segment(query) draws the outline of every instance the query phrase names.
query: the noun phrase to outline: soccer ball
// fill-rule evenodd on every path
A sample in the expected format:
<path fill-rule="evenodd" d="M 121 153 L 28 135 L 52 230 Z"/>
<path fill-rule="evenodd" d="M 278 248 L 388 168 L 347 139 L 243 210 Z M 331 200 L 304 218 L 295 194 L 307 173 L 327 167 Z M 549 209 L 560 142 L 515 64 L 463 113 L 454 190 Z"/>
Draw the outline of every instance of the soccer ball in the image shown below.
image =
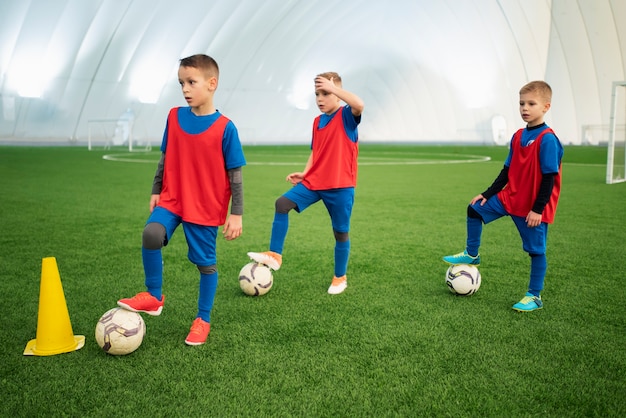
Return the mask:
<path fill-rule="evenodd" d="M 239 274 L 239 283 L 242 290 L 246 295 L 255 296 L 265 295 L 271 288 L 273 284 L 273 277 L 271 269 L 263 264 L 255 262 L 250 262 L 242 268 Z"/>
<path fill-rule="evenodd" d="M 104 313 L 97 323 L 95 331 L 95 337 L 98 344 L 106 353 L 114 355 L 124 355 L 129 354 L 136 350 L 141 344 L 146 331 L 145 323 L 139 313 L 129 311 L 119 307 L 116 307 Z"/>
<path fill-rule="evenodd" d="M 478 291 L 481 283 L 481 275 L 478 269 L 472 265 L 462 264 L 460 265 L 454 265 L 449 267 L 447 271 L 445 280 L 448 287 L 451 292 L 458 295 L 467 296 L 471 295 Z"/>

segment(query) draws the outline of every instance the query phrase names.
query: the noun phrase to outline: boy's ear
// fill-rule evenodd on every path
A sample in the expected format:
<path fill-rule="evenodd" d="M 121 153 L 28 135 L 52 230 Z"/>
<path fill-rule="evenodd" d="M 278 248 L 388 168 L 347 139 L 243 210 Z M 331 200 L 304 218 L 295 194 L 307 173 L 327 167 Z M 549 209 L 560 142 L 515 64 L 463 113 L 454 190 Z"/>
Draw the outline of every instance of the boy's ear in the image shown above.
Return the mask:
<path fill-rule="evenodd" d="M 210 77 L 208 80 L 208 84 L 210 89 L 212 90 L 216 90 L 218 85 L 218 81 L 217 77 Z"/>

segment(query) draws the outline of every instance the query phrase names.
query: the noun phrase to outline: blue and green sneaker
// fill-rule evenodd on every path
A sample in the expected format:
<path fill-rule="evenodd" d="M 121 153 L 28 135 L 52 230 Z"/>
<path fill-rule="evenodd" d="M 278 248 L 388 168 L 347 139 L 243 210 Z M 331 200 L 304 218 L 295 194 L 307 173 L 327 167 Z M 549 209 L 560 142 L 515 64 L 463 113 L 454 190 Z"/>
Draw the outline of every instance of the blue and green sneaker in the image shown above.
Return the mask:
<path fill-rule="evenodd" d="M 465 264 L 477 266 L 480 265 L 480 255 L 474 256 L 469 255 L 465 249 L 463 252 L 453 255 L 443 257 L 443 261 L 454 265 Z"/>
<path fill-rule="evenodd" d="M 543 308 L 543 303 L 540 296 L 536 296 L 530 293 L 526 293 L 526 295 L 517 303 L 512 306 L 512 310 L 513 309 L 520 312 L 529 312 L 541 309 Z"/>

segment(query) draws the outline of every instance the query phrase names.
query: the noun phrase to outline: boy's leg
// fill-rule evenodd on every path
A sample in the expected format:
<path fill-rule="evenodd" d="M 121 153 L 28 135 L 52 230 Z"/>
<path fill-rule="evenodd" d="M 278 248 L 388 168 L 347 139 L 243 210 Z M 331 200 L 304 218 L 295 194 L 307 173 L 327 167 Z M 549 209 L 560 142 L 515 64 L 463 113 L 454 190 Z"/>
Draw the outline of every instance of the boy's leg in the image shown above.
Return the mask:
<path fill-rule="evenodd" d="M 334 269 L 335 277 L 341 277 L 346 275 L 348 262 L 350 253 L 350 241 L 348 233 L 341 233 L 334 231 L 335 239 L 336 240 L 334 250 Z"/>
<path fill-rule="evenodd" d="M 514 310 L 525 312 L 537 310 L 543 308 L 543 302 L 540 294 L 544 287 L 545 276 L 547 271 L 546 242 L 548 225 L 542 222 L 539 226 L 532 228 L 528 227 L 524 218 L 518 217 L 512 217 L 520 234 L 523 244 L 523 248 L 529 255 L 531 259 L 530 276 L 527 292 L 523 298 L 513 306 Z"/>
<path fill-rule="evenodd" d="M 347 287 L 347 268 L 350 252 L 350 242 L 348 233 L 339 233 L 335 231 L 335 237 L 336 241 L 334 251 L 334 276 L 328 291 L 329 294 L 338 294 L 343 292 Z"/>
<path fill-rule="evenodd" d="M 269 251 L 260 253 L 254 252 L 249 252 L 248 256 L 255 261 L 266 265 L 274 270 L 279 270 L 282 263 L 282 253 L 289 226 L 289 217 L 288 212 L 296 207 L 295 203 L 284 196 L 280 196 L 275 203 L 275 213 L 271 231 Z"/>
<path fill-rule="evenodd" d="M 210 316 L 213 306 L 218 283 L 218 273 L 215 265 L 203 267 L 198 266 L 200 273 L 199 293 L 198 304 L 198 312 L 196 318 L 193 322 L 188 335 L 185 340 L 186 345 L 200 345 L 205 343 L 210 332 Z"/>
<path fill-rule="evenodd" d="M 200 345 L 205 343 L 208 337 L 210 330 L 211 313 L 214 303 L 215 296 L 218 284 L 218 274 L 216 264 L 216 249 L 217 227 L 202 226 L 193 224 L 185 223 L 183 226 L 185 231 L 185 235 L 189 249 L 188 257 L 190 261 L 196 265 L 200 273 L 198 304 L 198 311 L 196 317 L 193 322 L 188 335 L 185 340 L 186 345 Z"/>
<path fill-rule="evenodd" d="M 535 296 L 539 296 L 544 287 L 545 276 L 547 271 L 547 259 L 545 254 L 530 254 L 531 260 L 531 268 L 529 286 L 528 292 Z"/>
<path fill-rule="evenodd" d="M 163 268 L 163 263 L 162 254 L 160 249 L 157 250 L 149 249 L 142 247 L 142 258 L 145 277 L 145 285 L 149 294 L 159 300 L 163 299 L 162 298 Z"/>
<path fill-rule="evenodd" d="M 197 316 L 210 323 L 210 317 L 218 284 L 218 273 L 215 265 L 203 267 L 198 266 L 200 273 L 199 295 L 198 304 L 198 312 Z"/>
<path fill-rule="evenodd" d="M 288 232 L 289 224 L 289 217 L 288 212 L 296 207 L 295 203 L 286 198 L 281 196 L 276 202 L 276 209 L 272 226 L 269 250 L 278 254 L 282 254 L 286 237 Z"/>
<path fill-rule="evenodd" d="M 317 202 L 320 198 L 317 192 L 310 190 L 300 183 L 294 187 L 277 199 L 275 203 L 275 211 L 270 240 L 270 251 L 262 252 L 248 252 L 248 256 L 255 261 L 266 265 L 273 270 L 278 270 L 282 264 L 282 256 L 284 244 L 288 230 L 289 224 L 288 212 L 294 209 L 299 213 L 304 210 L 313 203 Z"/>
<path fill-rule="evenodd" d="M 473 205 L 468 205 L 467 209 L 466 228 L 467 235 L 466 238 L 466 249 L 460 253 L 443 257 L 444 261 L 454 265 L 459 264 L 480 265 L 480 260 L 479 250 L 481 242 L 483 223 L 486 224 L 508 214 L 501 203 L 497 196 L 493 196 L 482 206 L 479 201 Z"/>
<path fill-rule="evenodd" d="M 467 213 L 466 228 L 467 232 L 466 245 L 466 252 L 472 257 L 478 257 L 480 244 L 481 242 L 483 222 L 481 215 L 471 206 L 468 206 Z M 480 259 L 478 258 L 476 264 L 479 264 Z"/>
<path fill-rule="evenodd" d="M 481 241 L 483 222 L 481 215 L 471 206 L 468 206 L 467 210 L 466 227 L 466 249 L 461 253 L 443 257 L 444 261 L 451 264 L 461 264 L 480 265 L 479 249 Z"/>
<path fill-rule="evenodd" d="M 160 315 L 163 306 L 164 298 L 162 294 L 163 272 L 163 263 L 161 250 L 168 242 L 168 237 L 171 237 L 177 227 L 180 223 L 180 218 L 172 213 L 162 208 L 157 207 L 150 216 L 143 231 L 142 238 L 142 258 L 145 277 L 144 281 L 147 291 L 141 292 L 133 297 L 119 300 L 117 304 L 125 309 L 137 312 L 144 312 L 154 316 Z"/>
<path fill-rule="evenodd" d="M 334 255 L 334 276 L 328 291 L 329 294 L 338 294 L 343 292 L 347 287 L 347 269 L 351 247 L 349 236 L 350 222 L 352 210 L 354 203 L 354 188 L 346 188 L 322 193 L 324 203 L 330 215 L 335 240 Z"/>

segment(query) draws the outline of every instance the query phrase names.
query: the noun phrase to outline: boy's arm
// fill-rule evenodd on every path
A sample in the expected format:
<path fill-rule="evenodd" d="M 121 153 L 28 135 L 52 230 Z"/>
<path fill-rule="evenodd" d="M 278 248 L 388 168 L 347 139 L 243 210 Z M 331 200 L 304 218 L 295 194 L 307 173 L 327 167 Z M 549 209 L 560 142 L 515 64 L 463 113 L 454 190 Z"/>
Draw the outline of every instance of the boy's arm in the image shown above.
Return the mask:
<path fill-rule="evenodd" d="M 162 153 L 158 165 L 154 178 L 152 188 L 152 194 L 160 194 L 162 189 L 163 174 L 165 153 Z"/>
<path fill-rule="evenodd" d="M 162 190 L 163 173 L 164 167 L 164 163 L 165 153 L 162 153 L 154 178 L 152 188 L 149 209 L 151 213 L 158 204 L 160 200 L 160 194 Z"/>
<path fill-rule="evenodd" d="M 293 186 L 299 183 L 303 180 L 305 176 L 312 164 L 312 154 L 311 152 L 308 159 L 304 169 L 302 172 L 295 172 L 291 173 L 286 177 L 286 181 L 290 182 Z"/>
<path fill-rule="evenodd" d="M 241 167 L 230 169 L 227 172 L 231 189 L 231 210 L 223 229 L 223 236 L 228 240 L 233 240 L 240 236 L 242 232 L 243 198 L 243 184 Z"/>
<path fill-rule="evenodd" d="M 555 178 L 558 174 L 560 165 L 559 150 L 560 144 L 557 137 L 552 133 L 548 133 L 543 137 L 540 147 L 540 160 L 542 177 L 538 192 L 532 207 L 532 211 L 541 215 L 543 211 L 550 199 L 554 185 Z"/>
<path fill-rule="evenodd" d="M 488 199 L 495 195 L 499 192 L 505 187 L 508 182 L 508 178 L 509 166 L 504 165 L 502 170 L 492 184 L 487 190 L 482 193 L 482 196 L 486 199 Z"/>
<path fill-rule="evenodd" d="M 241 166 L 233 169 L 227 170 L 231 191 L 231 200 L 232 200 L 230 213 L 233 215 L 243 215 L 243 190 L 242 171 Z"/>
<path fill-rule="evenodd" d="M 558 173 L 549 173 L 547 174 L 543 174 L 538 193 L 534 203 L 532 207 L 532 211 L 541 215 L 550 198 L 553 190 L 555 177 Z"/>

